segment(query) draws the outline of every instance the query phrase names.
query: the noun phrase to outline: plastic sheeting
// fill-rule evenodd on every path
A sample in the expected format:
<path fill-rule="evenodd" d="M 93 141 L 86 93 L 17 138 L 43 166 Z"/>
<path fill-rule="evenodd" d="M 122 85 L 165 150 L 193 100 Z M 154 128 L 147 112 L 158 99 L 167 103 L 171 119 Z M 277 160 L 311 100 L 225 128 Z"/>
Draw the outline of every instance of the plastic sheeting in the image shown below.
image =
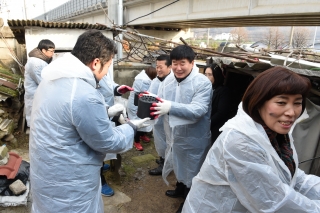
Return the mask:
<path fill-rule="evenodd" d="M 266 133 L 262 126 L 251 119 L 242 109 L 242 105 L 240 103 L 237 115 L 228 121 L 221 129 L 222 133 L 215 142 L 209 152 L 198 175 L 193 179 L 192 186 L 184 205 L 182 213 L 207 212 L 205 213 L 218 212 L 230 213 L 233 212 L 244 213 L 251 212 L 255 213 L 268 212 L 280 212 L 284 213 L 293 212 L 320 212 L 320 178 L 312 175 L 306 175 L 302 170 L 298 169 L 298 165 L 296 162 L 296 171 L 292 178 L 289 170 L 272 146 Z M 294 161 L 298 162 L 297 154 L 294 147 L 291 134 L 289 133 L 290 141 L 293 152 Z"/>
<path fill-rule="evenodd" d="M 133 147 L 134 130 L 127 124 L 116 127 L 112 126 L 106 111 L 103 96 L 95 89 L 96 83 L 91 70 L 71 54 L 66 54 L 49 64 L 42 72 L 43 79 L 39 86 L 34 98 L 31 123 L 29 148 L 30 154 L 30 171 L 31 191 L 33 202 L 31 211 L 35 213 L 42 212 L 74 212 L 91 213 L 104 212 L 101 193 L 100 170 L 105 153 L 117 153 Z"/>
<path fill-rule="evenodd" d="M 114 89 L 119 85 L 112 80 L 111 75 L 107 74 L 99 81 L 100 87 L 99 89 L 98 87 L 99 92 L 104 96 L 105 102 L 109 107 L 114 105 Z"/>
<path fill-rule="evenodd" d="M 25 93 L 24 97 L 27 126 L 30 126 L 30 119 L 32 108 L 33 98 L 37 88 L 41 81 L 41 72 L 43 69 L 45 67 L 49 64 L 47 63 L 41 59 L 34 57 L 29 57 L 29 58 L 25 66 L 25 72 L 24 76 L 25 78 L 24 83 Z"/>
<path fill-rule="evenodd" d="M 209 148 L 211 138 L 210 127 L 211 101 L 212 93 L 212 87 L 211 82 L 194 67 L 192 71 L 186 79 L 179 83 L 173 75 L 166 78 L 162 88 L 158 95 L 164 99 L 172 102 L 171 108 L 168 115 L 164 115 L 163 120 L 167 143 L 166 157 L 162 175 L 166 183 L 168 184 L 166 178 L 171 171 L 173 170 L 178 181 L 183 183 L 190 188 L 192 179 L 199 171 Z"/>
<path fill-rule="evenodd" d="M 154 121 L 153 131 L 154 141 L 155 147 L 158 154 L 158 155 L 164 159 L 165 159 L 165 154 L 167 146 L 166 143 L 166 138 L 164 129 L 163 124 L 163 116 L 160 116 L 159 118 Z M 161 82 L 158 78 L 156 78 L 152 80 L 152 81 L 148 91 L 154 94 L 158 95 L 159 91 L 162 87 L 165 80 Z M 171 71 L 167 77 L 171 76 L 173 75 L 173 71 Z"/>
<path fill-rule="evenodd" d="M 292 135 L 294 139 L 294 144 L 296 148 L 299 158 L 299 162 L 311 159 L 318 156 L 317 150 L 320 137 L 319 125 L 320 121 L 320 107 L 314 104 L 309 100 L 307 98 L 306 105 L 306 111 L 308 115 L 308 118 L 304 119 L 297 123 L 297 124 L 293 130 Z M 303 170 L 304 172 L 308 174 L 311 172 L 312 166 L 313 160 L 306 162 L 299 165 L 299 168 Z"/>

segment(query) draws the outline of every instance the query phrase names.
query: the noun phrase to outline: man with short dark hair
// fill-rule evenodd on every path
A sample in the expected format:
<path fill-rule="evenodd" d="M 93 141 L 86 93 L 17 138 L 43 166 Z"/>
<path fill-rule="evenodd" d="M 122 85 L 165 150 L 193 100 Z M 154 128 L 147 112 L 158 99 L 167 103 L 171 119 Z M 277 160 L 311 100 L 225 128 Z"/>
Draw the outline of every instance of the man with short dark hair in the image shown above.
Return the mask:
<path fill-rule="evenodd" d="M 167 147 L 166 142 L 165 131 L 164 133 L 163 122 L 162 117 L 159 117 L 159 118 L 155 120 L 155 125 L 154 123 L 153 130 L 154 142 L 156 150 L 160 158 L 157 162 L 159 167 L 149 170 L 149 174 L 152 175 L 161 175 L 164 164 L 165 155 L 166 147 Z M 171 71 L 171 63 L 170 56 L 164 54 L 157 57 L 156 62 L 157 77 L 152 81 L 150 87 L 148 91 L 152 93 L 157 95 L 162 86 L 164 81 L 169 75 L 174 75 Z"/>
<path fill-rule="evenodd" d="M 176 190 L 167 190 L 166 195 L 173 198 L 180 197 L 186 198 L 191 186 L 192 178 L 198 173 L 210 146 L 210 117 L 211 109 L 212 87 L 211 82 L 204 75 L 199 73 L 198 69 L 194 65 L 195 54 L 191 47 L 184 45 L 173 48 L 170 54 L 170 58 L 172 62 L 173 75 L 167 77 L 158 95 L 161 98 L 159 103 L 154 103 L 150 110 L 156 110 L 153 115 L 163 116 L 164 130 L 165 130 L 167 145 L 166 157 L 162 175 L 165 181 L 169 173 L 173 170 L 177 179 Z M 183 204 L 182 202 L 177 212 L 178 213 L 182 211 Z"/>
<path fill-rule="evenodd" d="M 30 176 L 33 213 L 50 213 L 63 212 L 86 213 L 104 213 L 104 208 L 101 193 L 100 171 L 101 165 L 106 153 L 117 153 L 131 149 L 133 145 L 133 137 L 138 128 L 144 127 L 144 122 L 151 118 L 146 118 L 138 121 L 132 120 L 127 123 L 117 127 L 112 126 L 109 118 L 121 113 L 124 108 L 110 107 L 107 111 L 103 95 L 96 88 L 98 83 L 107 72 L 116 51 L 115 42 L 105 37 L 99 30 L 88 30 L 79 37 L 71 53 L 65 54 L 45 67 L 42 73 L 42 80 L 35 94 L 31 119 L 29 147 L 30 159 Z"/>
<path fill-rule="evenodd" d="M 39 43 L 37 47 L 30 51 L 28 55 L 29 57 L 25 66 L 25 71 L 24 76 L 25 78 L 24 83 L 25 93 L 24 97 L 25 103 L 25 112 L 26 116 L 27 126 L 30 127 L 30 119 L 32 108 L 33 98 L 36 90 L 41 81 L 41 73 L 44 67 L 46 67 L 52 60 L 53 55 L 55 50 L 55 44 L 51 41 L 47 39 L 42 39 Z"/>

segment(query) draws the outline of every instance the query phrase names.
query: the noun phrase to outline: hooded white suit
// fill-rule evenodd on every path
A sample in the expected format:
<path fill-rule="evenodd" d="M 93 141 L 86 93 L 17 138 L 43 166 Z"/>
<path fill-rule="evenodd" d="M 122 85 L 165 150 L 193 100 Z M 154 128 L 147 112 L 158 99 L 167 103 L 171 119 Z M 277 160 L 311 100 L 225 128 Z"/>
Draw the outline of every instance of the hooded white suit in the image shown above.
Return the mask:
<path fill-rule="evenodd" d="M 33 200 L 32 213 L 68 212 L 89 213 L 103 213 L 104 209 L 101 194 L 100 170 L 102 162 L 106 153 L 118 153 L 132 146 L 134 133 L 133 129 L 127 124 L 113 128 L 106 111 L 104 98 L 96 88 L 96 83 L 92 71 L 72 54 L 65 54 L 64 56 L 55 60 L 42 71 L 42 80 L 35 95 L 31 118 L 30 139 L 29 149 L 30 153 L 30 170 L 31 192 Z"/>
<path fill-rule="evenodd" d="M 234 213 L 247 213 L 251 212 L 255 213 L 268 212 L 286 213 L 301 212 L 320 212 L 320 178 L 312 175 L 306 175 L 303 171 L 298 168 L 298 160 L 291 133 L 289 133 L 291 147 L 293 150 L 293 157 L 296 164 L 296 169 L 293 178 L 288 168 L 280 158 L 271 143 L 263 127 L 259 124 L 253 121 L 253 119 L 244 112 L 240 103 L 237 115 L 226 123 L 221 129 L 222 133 L 215 142 L 209 152 L 198 175 L 193 179 L 192 186 L 184 205 L 182 213 Z"/>

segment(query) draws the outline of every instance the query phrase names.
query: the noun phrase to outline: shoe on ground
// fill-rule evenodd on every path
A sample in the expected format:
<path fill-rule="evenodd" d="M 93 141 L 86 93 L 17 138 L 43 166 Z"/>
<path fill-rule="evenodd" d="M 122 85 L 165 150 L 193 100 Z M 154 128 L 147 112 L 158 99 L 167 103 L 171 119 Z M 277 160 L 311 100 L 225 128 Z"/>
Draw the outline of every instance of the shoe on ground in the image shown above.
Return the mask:
<path fill-rule="evenodd" d="M 102 186 L 101 193 L 104 197 L 105 196 L 109 197 L 114 195 L 114 192 L 110 186 L 106 183 Z"/>
<path fill-rule="evenodd" d="M 150 138 L 145 135 L 141 136 L 140 137 L 140 138 L 143 142 L 148 143 L 150 142 Z"/>
<path fill-rule="evenodd" d="M 162 175 L 163 165 L 164 164 L 158 164 L 160 165 L 156 168 L 152 169 L 148 171 L 149 173 L 149 175 L 156 175 L 154 176 L 158 175 Z"/>
<path fill-rule="evenodd" d="M 109 170 L 110 169 L 110 165 L 108 164 L 104 164 L 102 170 L 104 172 Z"/>
<path fill-rule="evenodd" d="M 177 213 L 181 213 L 183 208 L 184 202 L 182 202 L 179 207 L 177 211 L 175 212 Z"/>
<path fill-rule="evenodd" d="M 184 197 L 184 191 L 181 191 L 181 192 L 177 190 L 167 190 L 165 194 L 167 196 L 173 198 Z"/>
<path fill-rule="evenodd" d="M 158 159 L 156 159 L 156 163 L 159 164 L 164 164 L 165 159 L 161 157 Z"/>
<path fill-rule="evenodd" d="M 134 148 L 135 146 L 136 150 L 141 151 L 143 151 L 143 147 L 142 147 L 140 142 L 136 143 L 138 142 L 134 142 Z"/>

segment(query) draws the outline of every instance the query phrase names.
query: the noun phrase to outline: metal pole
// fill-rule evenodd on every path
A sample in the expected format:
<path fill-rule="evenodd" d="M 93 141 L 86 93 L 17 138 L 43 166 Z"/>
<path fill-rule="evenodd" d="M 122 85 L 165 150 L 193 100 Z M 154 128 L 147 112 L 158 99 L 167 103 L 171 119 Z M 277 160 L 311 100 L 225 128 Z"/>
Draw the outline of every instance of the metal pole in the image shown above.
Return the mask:
<path fill-rule="evenodd" d="M 289 48 L 293 48 L 292 45 L 293 36 L 294 32 L 294 26 L 292 26 L 291 29 L 290 37 L 289 44 Z"/>
<path fill-rule="evenodd" d="M 207 31 L 207 49 L 209 46 L 209 32 L 210 28 L 208 28 Z"/>
<path fill-rule="evenodd" d="M 119 0 L 118 3 L 118 21 L 117 25 L 121 27 L 123 24 L 123 0 Z M 121 42 L 118 42 L 118 60 L 122 58 L 123 56 L 123 47 Z M 120 34 L 119 35 L 120 40 L 123 40 L 123 36 L 124 35 Z"/>
<path fill-rule="evenodd" d="M 313 42 L 313 49 L 314 47 L 314 46 L 316 38 L 317 30 L 317 25 L 315 28 L 315 32 Z"/>
<path fill-rule="evenodd" d="M 24 7 L 25 17 L 27 20 L 27 16 L 26 5 L 26 0 L 24 0 Z"/>

